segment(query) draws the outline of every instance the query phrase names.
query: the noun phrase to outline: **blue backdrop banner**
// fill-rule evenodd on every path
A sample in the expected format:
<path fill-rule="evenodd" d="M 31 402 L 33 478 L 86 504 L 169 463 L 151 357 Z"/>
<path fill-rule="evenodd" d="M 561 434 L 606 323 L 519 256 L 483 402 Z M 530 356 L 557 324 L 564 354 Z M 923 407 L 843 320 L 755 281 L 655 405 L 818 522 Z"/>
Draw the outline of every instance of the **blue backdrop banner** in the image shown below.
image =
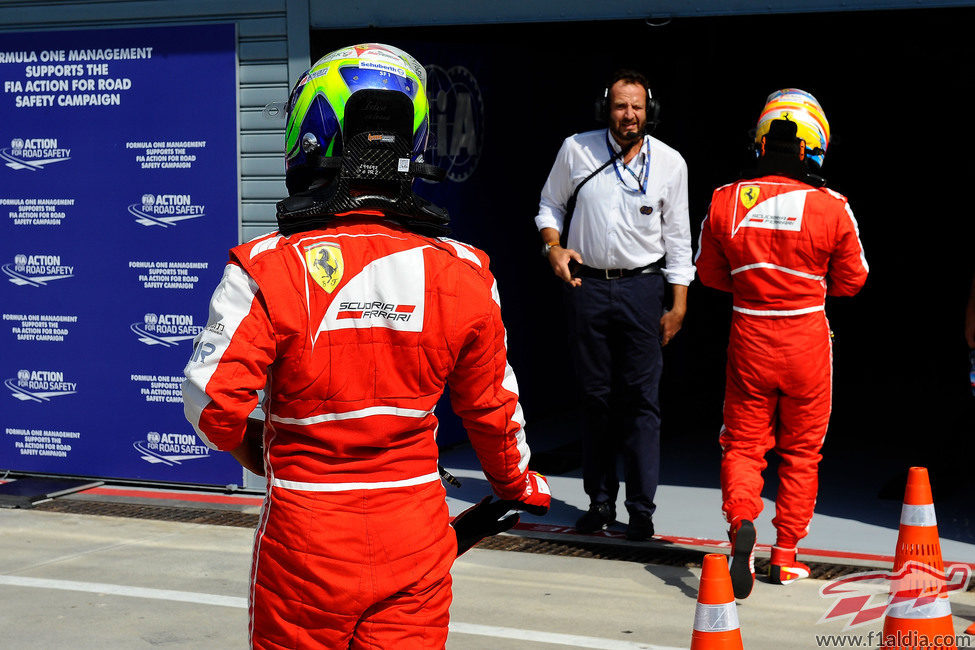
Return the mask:
<path fill-rule="evenodd" d="M 222 274 L 227 250 L 238 241 L 236 39 L 234 24 L 153 28 L 0 34 L 0 217 L 0 310 L 2 314 L 0 380 L 4 382 L 0 420 L 0 468 L 24 472 L 214 485 L 240 483 L 242 471 L 229 455 L 213 452 L 203 445 L 183 416 L 180 384 L 195 334 L 206 325 L 209 296 Z"/>

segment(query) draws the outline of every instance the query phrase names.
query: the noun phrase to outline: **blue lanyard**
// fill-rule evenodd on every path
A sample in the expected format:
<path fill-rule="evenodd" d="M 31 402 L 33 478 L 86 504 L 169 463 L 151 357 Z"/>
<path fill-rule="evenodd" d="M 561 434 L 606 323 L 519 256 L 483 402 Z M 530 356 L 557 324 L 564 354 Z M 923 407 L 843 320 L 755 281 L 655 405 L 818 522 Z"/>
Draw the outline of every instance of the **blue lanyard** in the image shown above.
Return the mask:
<path fill-rule="evenodd" d="M 636 180 L 638 187 L 638 191 L 645 195 L 647 190 L 650 160 L 650 148 L 647 147 L 643 170 L 641 175 L 636 175 L 629 166 L 623 163 L 623 168 Z M 631 191 L 635 191 L 628 187 L 620 172 L 617 162 L 619 162 L 614 160 L 613 165 L 618 179 L 625 189 Z M 615 154 L 609 142 L 608 136 L 606 143 L 611 158 Z"/>

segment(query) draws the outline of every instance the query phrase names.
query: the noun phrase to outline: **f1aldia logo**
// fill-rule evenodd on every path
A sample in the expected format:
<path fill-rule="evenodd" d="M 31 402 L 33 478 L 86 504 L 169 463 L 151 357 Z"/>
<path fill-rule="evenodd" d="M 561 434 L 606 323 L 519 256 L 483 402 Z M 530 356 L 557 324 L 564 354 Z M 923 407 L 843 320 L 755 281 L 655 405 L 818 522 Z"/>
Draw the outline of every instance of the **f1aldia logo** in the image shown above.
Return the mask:
<path fill-rule="evenodd" d="M 11 392 L 12 397 L 21 401 L 48 402 L 51 398 L 74 394 L 77 390 L 77 382 L 66 381 L 63 371 L 43 370 L 29 370 L 23 369 L 18 371 L 17 377 L 5 380 L 5 385 Z"/>
<path fill-rule="evenodd" d="M 194 324 L 193 316 L 186 314 L 166 314 L 146 313 L 142 322 L 135 322 L 130 325 L 130 330 L 138 336 L 140 341 L 148 345 L 160 345 L 164 347 L 174 347 L 183 341 L 192 339 L 204 328 Z"/>
<path fill-rule="evenodd" d="M 180 465 L 183 461 L 209 458 L 210 449 L 201 443 L 195 435 L 178 433 L 162 433 L 151 431 L 146 434 L 145 440 L 138 440 L 133 443 L 133 447 L 139 452 L 143 460 L 152 464 L 163 464 L 169 466 Z"/>
<path fill-rule="evenodd" d="M 830 581 L 820 589 L 821 598 L 835 598 L 836 602 L 831 607 L 821 618 L 819 623 L 846 619 L 844 629 L 853 628 L 879 620 L 888 614 L 900 618 L 937 618 L 951 613 L 948 597 L 951 592 L 963 592 L 967 588 L 973 568 L 966 564 L 954 564 L 946 566 L 943 571 L 918 561 L 908 561 L 896 572 L 878 570 L 849 575 Z"/>
<path fill-rule="evenodd" d="M 128 212 L 135 217 L 136 222 L 147 227 L 153 226 L 170 227 L 183 220 L 199 218 L 205 216 L 205 205 L 194 203 L 190 194 L 157 194 L 147 193 L 142 195 L 140 202 L 131 204 L 127 208 Z"/>
<path fill-rule="evenodd" d="M 26 170 L 35 171 L 42 170 L 47 164 L 69 160 L 71 149 L 60 147 L 57 138 L 13 138 L 9 148 L 0 149 L 0 158 L 8 168 L 16 170 Z"/>
<path fill-rule="evenodd" d="M 74 266 L 64 264 L 60 255 L 46 254 L 17 254 L 14 258 L 14 262 L 5 264 L 0 268 L 8 277 L 10 282 L 19 286 L 28 286 L 41 287 L 54 280 L 73 277 Z"/>

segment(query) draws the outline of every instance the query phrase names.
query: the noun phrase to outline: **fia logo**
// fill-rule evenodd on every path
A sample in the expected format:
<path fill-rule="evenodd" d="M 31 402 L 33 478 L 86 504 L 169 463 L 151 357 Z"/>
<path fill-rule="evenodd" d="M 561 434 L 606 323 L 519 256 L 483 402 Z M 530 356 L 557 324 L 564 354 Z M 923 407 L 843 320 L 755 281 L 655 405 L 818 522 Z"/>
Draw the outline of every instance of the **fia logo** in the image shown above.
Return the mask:
<path fill-rule="evenodd" d="M 455 182 L 465 182 L 474 173 L 481 155 L 484 138 L 484 104 L 477 80 L 469 70 L 462 66 L 454 66 L 448 69 L 435 65 L 427 65 L 427 89 L 430 108 L 432 139 L 428 162 L 447 170 L 447 178 Z"/>
<path fill-rule="evenodd" d="M 140 202 L 131 204 L 127 208 L 128 213 L 137 218 L 134 220 L 142 226 L 150 227 L 154 226 L 167 227 L 175 226 L 179 222 L 184 220 L 205 217 L 205 206 L 201 204 L 195 204 L 190 194 L 158 194 L 146 193 L 141 196 Z"/>
<path fill-rule="evenodd" d="M 77 382 L 66 381 L 63 371 L 37 370 L 30 370 L 22 369 L 17 372 L 17 377 L 6 379 L 4 384 L 11 392 L 12 397 L 21 401 L 48 402 L 51 398 L 75 394 L 78 386 Z"/>
<path fill-rule="evenodd" d="M 193 316 L 188 314 L 164 314 L 148 313 L 143 316 L 143 321 L 132 323 L 129 328 L 137 336 L 139 341 L 149 346 L 175 347 L 181 342 L 193 339 L 204 328 L 194 324 Z"/>
<path fill-rule="evenodd" d="M 146 434 L 145 440 L 138 440 L 133 443 L 133 447 L 140 455 L 143 460 L 151 464 L 161 464 L 169 467 L 180 465 L 185 461 L 208 458 L 210 449 L 200 443 L 199 439 L 193 434 L 176 433 L 163 433 L 151 431 Z"/>
<path fill-rule="evenodd" d="M 57 138 L 12 138 L 9 148 L 0 149 L 0 158 L 4 163 L 6 167 L 16 170 L 24 170 L 37 171 L 52 163 L 70 160 L 70 148 L 59 147 Z"/>
<path fill-rule="evenodd" d="M 38 287 L 45 286 L 54 280 L 74 277 L 74 266 L 63 263 L 61 256 L 54 254 L 15 254 L 13 264 L 4 264 L 0 269 L 7 276 L 10 282 L 16 285 Z"/>

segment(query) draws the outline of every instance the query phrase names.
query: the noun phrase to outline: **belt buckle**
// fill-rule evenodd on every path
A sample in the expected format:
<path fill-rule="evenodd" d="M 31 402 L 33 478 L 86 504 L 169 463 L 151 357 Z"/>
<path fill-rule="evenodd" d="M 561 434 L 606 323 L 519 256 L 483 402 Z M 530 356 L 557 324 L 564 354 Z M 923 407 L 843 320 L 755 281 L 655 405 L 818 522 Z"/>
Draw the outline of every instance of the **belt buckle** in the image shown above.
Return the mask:
<path fill-rule="evenodd" d="M 622 269 L 604 269 L 605 278 L 608 280 L 611 279 L 617 279 L 621 278 L 623 273 Z"/>

